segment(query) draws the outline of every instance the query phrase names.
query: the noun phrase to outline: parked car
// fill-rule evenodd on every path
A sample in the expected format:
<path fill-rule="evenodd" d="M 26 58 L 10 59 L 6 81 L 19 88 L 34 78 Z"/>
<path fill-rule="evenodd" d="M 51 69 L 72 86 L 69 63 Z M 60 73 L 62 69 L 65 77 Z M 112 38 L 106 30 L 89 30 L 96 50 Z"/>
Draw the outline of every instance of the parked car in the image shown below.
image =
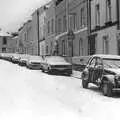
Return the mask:
<path fill-rule="evenodd" d="M 30 56 L 30 55 L 25 54 L 21 54 L 20 57 L 18 64 L 22 66 L 26 66 L 28 60 Z"/>
<path fill-rule="evenodd" d="M 87 65 L 83 71 L 81 76 L 82 78 L 82 84 L 83 88 L 88 88 L 88 84 L 91 83 L 95 84 L 95 85 L 99 86 L 99 87 L 102 91 L 105 96 L 112 96 L 113 91 L 120 90 L 120 56 L 114 55 L 93 55 L 89 60 Z"/>
<path fill-rule="evenodd" d="M 15 63 L 19 63 L 20 58 L 20 54 L 14 54 L 12 58 L 12 62 Z"/>
<path fill-rule="evenodd" d="M 9 61 L 12 61 L 13 53 L 3 53 L 2 55 L 2 59 Z"/>
<path fill-rule="evenodd" d="M 41 56 L 30 56 L 26 64 L 27 68 L 32 69 L 41 69 L 42 56 L 41 58 Z"/>
<path fill-rule="evenodd" d="M 55 56 L 47 56 L 43 59 L 45 60 L 42 62 L 42 70 L 43 72 L 54 73 L 63 73 L 69 75 L 73 74 L 72 73 L 72 65 L 70 63 L 66 62 L 67 61 L 63 58 L 65 57 Z"/>
<path fill-rule="evenodd" d="M 0 53 L 0 59 L 3 59 L 4 55 L 4 53 Z"/>

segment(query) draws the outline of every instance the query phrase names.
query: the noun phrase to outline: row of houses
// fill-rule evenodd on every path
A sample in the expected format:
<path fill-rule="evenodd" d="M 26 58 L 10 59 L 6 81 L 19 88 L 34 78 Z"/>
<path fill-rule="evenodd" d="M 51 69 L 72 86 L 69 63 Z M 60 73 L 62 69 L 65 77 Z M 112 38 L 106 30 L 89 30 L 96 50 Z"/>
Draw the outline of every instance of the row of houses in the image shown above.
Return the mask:
<path fill-rule="evenodd" d="M 13 38 L 11 34 L 4 32 L 1 30 L 0 31 L 0 53 L 3 53 L 1 52 L 6 53 L 7 52 L 8 53 L 12 53 L 16 52 L 16 46 L 17 48 L 16 44 L 17 46 L 17 41 L 16 37 Z"/>
<path fill-rule="evenodd" d="M 16 51 L 21 53 L 25 53 L 35 55 L 59 55 L 71 57 L 76 56 L 85 56 L 95 54 L 116 54 L 120 55 L 120 0 L 51 0 L 50 2 L 39 8 L 35 10 L 31 16 L 31 20 L 27 21 L 18 31 L 17 43 L 16 44 Z"/>

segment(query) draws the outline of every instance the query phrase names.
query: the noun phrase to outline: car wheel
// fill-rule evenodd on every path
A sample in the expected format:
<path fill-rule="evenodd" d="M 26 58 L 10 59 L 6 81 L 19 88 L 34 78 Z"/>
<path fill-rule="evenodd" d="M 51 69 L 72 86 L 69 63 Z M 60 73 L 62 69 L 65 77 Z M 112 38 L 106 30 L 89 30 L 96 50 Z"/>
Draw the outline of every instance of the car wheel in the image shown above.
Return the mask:
<path fill-rule="evenodd" d="M 82 84 L 83 88 L 88 88 L 88 82 L 86 80 L 82 80 Z"/>
<path fill-rule="evenodd" d="M 82 87 L 84 88 L 88 88 L 88 82 L 89 84 L 88 79 L 88 75 L 87 74 L 83 72 L 81 76 L 82 78 Z"/>
<path fill-rule="evenodd" d="M 27 67 L 28 69 L 32 69 L 28 64 Z"/>
<path fill-rule="evenodd" d="M 72 75 L 72 71 L 68 71 L 65 73 L 67 76 L 71 76 Z"/>
<path fill-rule="evenodd" d="M 47 72 L 48 74 L 52 74 L 52 72 L 48 66 Z"/>
<path fill-rule="evenodd" d="M 42 66 L 42 72 L 45 72 L 44 68 Z"/>
<path fill-rule="evenodd" d="M 103 83 L 102 89 L 104 97 L 105 96 L 111 97 L 112 95 L 112 84 L 108 83 Z"/>

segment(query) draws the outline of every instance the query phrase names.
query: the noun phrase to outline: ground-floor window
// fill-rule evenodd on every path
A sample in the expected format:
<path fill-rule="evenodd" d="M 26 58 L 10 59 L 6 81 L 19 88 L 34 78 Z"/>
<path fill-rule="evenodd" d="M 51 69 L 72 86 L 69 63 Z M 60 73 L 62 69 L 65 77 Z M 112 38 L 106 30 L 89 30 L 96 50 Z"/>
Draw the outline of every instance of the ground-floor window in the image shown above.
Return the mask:
<path fill-rule="evenodd" d="M 2 52 L 6 53 L 4 52 L 6 52 L 6 48 L 4 46 L 2 49 Z"/>
<path fill-rule="evenodd" d="M 48 54 L 48 46 L 46 46 L 46 54 Z"/>
<path fill-rule="evenodd" d="M 108 36 L 103 36 L 103 53 L 105 54 L 109 54 L 109 43 Z"/>
<path fill-rule="evenodd" d="M 62 40 L 62 55 L 65 55 L 65 40 Z"/>
<path fill-rule="evenodd" d="M 79 56 L 83 56 L 84 54 L 84 48 L 83 39 L 80 38 L 79 43 Z"/>
<path fill-rule="evenodd" d="M 50 47 L 51 45 L 50 49 L 50 53 L 52 56 L 53 52 L 53 43 L 51 41 L 51 43 Z"/>
<path fill-rule="evenodd" d="M 118 55 L 120 55 L 120 40 L 118 40 Z"/>

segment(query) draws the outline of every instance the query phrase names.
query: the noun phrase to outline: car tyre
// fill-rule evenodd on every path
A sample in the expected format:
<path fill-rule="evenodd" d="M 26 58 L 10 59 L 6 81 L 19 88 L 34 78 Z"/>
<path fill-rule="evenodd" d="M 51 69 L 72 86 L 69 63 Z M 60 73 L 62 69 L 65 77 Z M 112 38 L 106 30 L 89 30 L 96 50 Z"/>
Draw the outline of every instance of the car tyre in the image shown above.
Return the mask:
<path fill-rule="evenodd" d="M 66 72 L 67 77 L 68 76 L 71 76 L 72 75 L 72 71 L 70 71 Z"/>
<path fill-rule="evenodd" d="M 102 89 L 104 97 L 105 96 L 111 97 L 112 95 L 112 84 L 110 83 L 103 83 Z"/>
<path fill-rule="evenodd" d="M 87 90 L 88 86 L 88 82 L 86 80 L 82 80 L 82 84 L 83 88 L 86 88 Z"/>
<path fill-rule="evenodd" d="M 49 74 L 53 74 L 53 73 L 48 66 L 47 73 Z"/>
<path fill-rule="evenodd" d="M 45 71 L 43 67 L 42 66 L 42 69 L 41 69 L 44 74 Z"/>
<path fill-rule="evenodd" d="M 81 76 L 82 78 L 82 87 L 87 89 L 88 87 L 89 82 L 88 81 L 88 74 L 84 72 L 83 72 Z"/>

